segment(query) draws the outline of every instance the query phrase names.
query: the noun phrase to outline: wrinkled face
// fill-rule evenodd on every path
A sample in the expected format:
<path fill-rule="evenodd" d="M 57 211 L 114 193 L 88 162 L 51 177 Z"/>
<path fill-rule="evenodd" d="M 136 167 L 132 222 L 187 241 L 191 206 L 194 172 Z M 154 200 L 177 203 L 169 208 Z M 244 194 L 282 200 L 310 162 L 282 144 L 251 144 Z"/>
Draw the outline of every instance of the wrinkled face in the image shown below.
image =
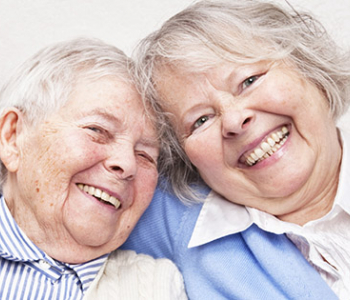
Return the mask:
<path fill-rule="evenodd" d="M 31 239 L 54 258 L 68 262 L 86 261 L 106 253 L 118 247 L 123 243 L 150 202 L 154 191 L 158 175 L 156 165 L 158 154 L 158 144 L 155 129 L 145 116 L 140 98 L 133 87 L 115 78 L 103 78 L 94 82 L 79 82 L 66 105 L 35 128 L 30 128 L 24 133 L 19 141 L 21 155 L 18 169 L 8 182 L 15 182 L 9 191 L 13 195 L 5 197 L 16 220 Z"/>
<path fill-rule="evenodd" d="M 240 65 L 232 63 L 225 63 L 205 73 L 199 74 L 182 72 L 178 69 L 161 69 L 157 75 L 157 87 L 166 110 L 174 114 L 173 123 L 186 153 L 209 186 L 233 202 L 257 208 L 276 215 L 288 214 L 308 206 L 331 180 L 338 171 L 341 150 L 335 125 L 329 113 L 329 107 L 323 94 L 312 84 L 299 76 L 293 68 L 283 63 L 272 63 L 267 61 L 248 65 Z"/>

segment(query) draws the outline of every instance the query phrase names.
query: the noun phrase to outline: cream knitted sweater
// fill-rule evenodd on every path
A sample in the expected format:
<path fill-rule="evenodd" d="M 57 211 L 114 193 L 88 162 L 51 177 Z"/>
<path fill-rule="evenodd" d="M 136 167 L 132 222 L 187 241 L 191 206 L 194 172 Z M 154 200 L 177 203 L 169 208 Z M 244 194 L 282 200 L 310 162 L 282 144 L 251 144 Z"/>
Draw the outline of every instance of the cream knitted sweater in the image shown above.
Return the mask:
<path fill-rule="evenodd" d="M 112 299 L 135 300 L 183 300 L 187 299 L 181 274 L 170 260 L 164 259 L 154 259 L 149 256 L 141 254 L 137 254 L 133 251 L 129 251 L 117 250 L 111 254 L 101 269 L 85 295 L 84 300 L 107 300 Z"/>

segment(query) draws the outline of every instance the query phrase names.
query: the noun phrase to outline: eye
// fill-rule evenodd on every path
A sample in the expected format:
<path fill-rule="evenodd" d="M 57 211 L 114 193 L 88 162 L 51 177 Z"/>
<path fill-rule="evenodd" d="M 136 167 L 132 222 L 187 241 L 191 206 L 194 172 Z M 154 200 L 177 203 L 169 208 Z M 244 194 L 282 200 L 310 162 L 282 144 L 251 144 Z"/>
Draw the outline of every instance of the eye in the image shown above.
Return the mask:
<path fill-rule="evenodd" d="M 209 117 L 207 116 L 203 116 L 201 117 L 194 123 L 193 128 L 194 129 L 196 129 L 201 126 L 207 121 L 209 120 Z"/>
<path fill-rule="evenodd" d="M 98 125 L 92 124 L 94 125 L 87 125 L 82 128 L 85 130 L 87 130 L 88 136 L 94 141 L 98 143 L 106 143 L 109 141 L 113 140 L 113 136 L 112 133 L 108 130 Z"/>
<path fill-rule="evenodd" d="M 156 164 L 157 163 L 157 159 L 155 159 L 150 155 L 148 153 L 142 152 L 137 152 L 137 155 L 143 159 L 153 164 Z"/>
<path fill-rule="evenodd" d="M 246 89 L 247 88 L 255 82 L 259 77 L 258 75 L 253 75 L 255 76 L 252 76 L 244 80 L 242 84 L 243 89 Z"/>
<path fill-rule="evenodd" d="M 94 132 L 98 133 L 102 133 L 104 130 L 102 128 L 95 126 L 89 126 L 85 128 L 88 129 Z"/>

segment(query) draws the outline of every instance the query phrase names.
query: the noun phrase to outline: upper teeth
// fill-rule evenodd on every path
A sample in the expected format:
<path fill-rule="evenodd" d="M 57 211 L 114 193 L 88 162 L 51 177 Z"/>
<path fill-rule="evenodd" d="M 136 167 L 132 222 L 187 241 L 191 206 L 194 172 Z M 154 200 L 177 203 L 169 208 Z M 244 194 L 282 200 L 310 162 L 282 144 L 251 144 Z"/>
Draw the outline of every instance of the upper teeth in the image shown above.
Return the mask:
<path fill-rule="evenodd" d="M 286 126 L 284 126 L 278 131 L 273 133 L 246 157 L 245 164 L 249 166 L 252 166 L 270 156 L 278 150 L 285 142 L 288 137 L 289 133 L 289 132 Z"/>
<path fill-rule="evenodd" d="M 111 196 L 107 193 L 98 188 L 96 188 L 92 186 L 82 184 L 78 184 L 78 186 L 80 189 L 93 196 L 111 204 L 117 209 L 120 205 L 121 204 L 119 200 L 113 196 Z"/>

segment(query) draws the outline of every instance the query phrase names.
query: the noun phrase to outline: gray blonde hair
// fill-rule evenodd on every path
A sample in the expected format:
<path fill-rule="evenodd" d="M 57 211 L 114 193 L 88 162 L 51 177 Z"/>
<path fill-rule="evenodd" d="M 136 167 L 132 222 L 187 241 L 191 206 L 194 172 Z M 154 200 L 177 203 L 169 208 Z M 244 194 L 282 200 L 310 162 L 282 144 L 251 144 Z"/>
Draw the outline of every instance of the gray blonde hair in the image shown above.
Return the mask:
<path fill-rule="evenodd" d="M 309 14 L 295 11 L 291 6 L 283 7 L 268 1 L 258 0 L 232 0 L 228 1 L 201 1 L 190 6 L 165 22 L 161 28 L 141 41 L 136 53 L 137 74 L 140 88 L 143 96 L 163 118 L 163 134 L 167 142 L 165 150 L 168 158 L 162 166 L 175 193 L 183 200 L 197 199 L 194 187 L 200 180 L 198 173 L 186 156 L 178 139 L 170 123 L 164 104 L 157 93 L 157 76 L 161 76 L 161 70 L 168 67 L 179 68 L 183 71 L 192 72 L 203 72 L 225 61 L 248 64 L 264 60 L 276 61 L 285 60 L 295 65 L 305 79 L 313 83 L 326 95 L 333 118 L 337 120 L 347 109 L 350 99 L 350 63 L 349 54 L 337 47 L 321 24 Z"/>
<path fill-rule="evenodd" d="M 130 83 L 133 82 L 133 73 L 134 63 L 120 50 L 99 40 L 90 38 L 78 38 L 73 40 L 57 43 L 44 48 L 31 57 L 20 66 L 9 79 L 0 92 L 0 115 L 8 107 L 15 107 L 22 111 L 25 119 L 26 125 L 34 125 L 43 120 L 52 113 L 59 110 L 69 99 L 70 92 L 72 92 L 77 81 L 83 79 L 97 79 L 106 76 L 112 76 Z M 8 173 L 5 167 L 1 162 L 0 179 L 1 187 L 6 179 Z"/>

